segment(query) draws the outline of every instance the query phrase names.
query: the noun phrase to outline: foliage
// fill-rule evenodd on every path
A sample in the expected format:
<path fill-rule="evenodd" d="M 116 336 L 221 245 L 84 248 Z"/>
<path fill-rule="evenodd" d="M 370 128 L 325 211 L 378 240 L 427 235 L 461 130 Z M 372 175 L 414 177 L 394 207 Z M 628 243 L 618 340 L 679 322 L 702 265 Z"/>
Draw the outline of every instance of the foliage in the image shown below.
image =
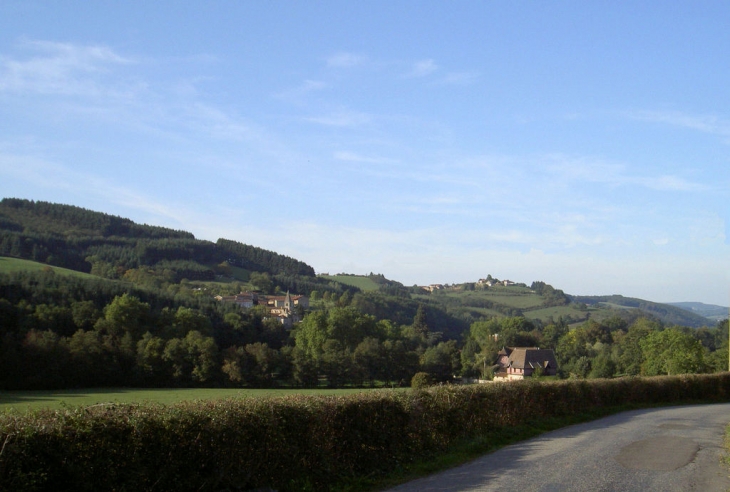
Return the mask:
<path fill-rule="evenodd" d="M 230 240 L 220 239 L 215 243 L 196 239 L 191 233 L 135 223 L 130 220 L 72 206 L 7 198 L 0 201 L 0 255 L 28 259 L 85 272 L 108 278 L 121 278 L 131 270 L 130 276 L 138 280 L 146 278 L 149 283 L 157 279 L 169 282 L 179 282 L 183 279 L 194 280 L 213 280 L 216 271 L 209 266 L 223 263 L 253 271 L 314 278 L 314 268 L 300 261 L 269 251 Z"/>
<path fill-rule="evenodd" d="M 579 415 L 600 409 L 639 405 L 707 401 L 728 401 L 730 397 L 730 374 L 586 381 L 530 382 L 465 386 L 445 386 L 407 392 L 379 392 L 341 397 L 295 397 L 187 402 L 166 407 L 158 405 L 107 405 L 23 414 L 0 414 L 0 490 L 35 490 L 247 490 L 270 487 L 279 490 L 341 490 L 345 482 L 364 477 L 382 477 L 417 460 L 436 456 L 467 440 L 484 439 L 547 419 Z"/>
<path fill-rule="evenodd" d="M 412 377 L 410 386 L 414 389 L 422 389 L 427 387 L 433 384 L 430 375 L 426 372 L 418 372 Z"/>
<path fill-rule="evenodd" d="M 570 296 L 571 301 L 575 303 L 583 303 L 590 306 L 594 306 L 604 303 L 631 309 L 640 310 L 644 316 L 659 318 L 666 324 L 671 325 L 679 325 L 697 328 L 707 325 L 708 319 L 699 315 L 672 305 L 651 302 L 639 299 L 626 297 L 619 295 L 614 295 L 610 296 Z"/>

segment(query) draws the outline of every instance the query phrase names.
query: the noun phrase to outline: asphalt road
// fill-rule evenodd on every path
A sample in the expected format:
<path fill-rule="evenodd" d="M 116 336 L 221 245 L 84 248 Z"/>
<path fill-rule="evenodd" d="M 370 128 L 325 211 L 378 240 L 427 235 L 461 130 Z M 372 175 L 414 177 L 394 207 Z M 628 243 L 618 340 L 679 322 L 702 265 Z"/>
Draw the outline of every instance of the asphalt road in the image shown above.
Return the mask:
<path fill-rule="evenodd" d="M 544 492 L 597 491 L 725 492 L 730 491 L 730 469 L 722 464 L 724 428 L 730 421 L 730 404 L 716 404 L 631 411 L 554 431 L 533 439 L 512 445 L 456 468 L 392 488 L 390 492 L 465 491 L 540 491 Z"/>

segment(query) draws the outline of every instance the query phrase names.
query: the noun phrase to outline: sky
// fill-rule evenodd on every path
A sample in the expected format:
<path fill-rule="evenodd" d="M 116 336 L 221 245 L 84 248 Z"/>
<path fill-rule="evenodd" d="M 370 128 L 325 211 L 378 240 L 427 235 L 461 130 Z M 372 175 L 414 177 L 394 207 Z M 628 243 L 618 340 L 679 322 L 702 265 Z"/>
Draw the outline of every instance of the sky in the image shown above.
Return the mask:
<path fill-rule="evenodd" d="M 728 306 L 730 297 L 730 3 L 722 1 L 363 1 L 67 1 L 5 0 L 0 3 L 0 196 L 63 203 L 194 233 L 201 240 L 233 239 L 303 260 L 320 273 L 380 273 L 405 285 L 472 282 L 487 276 L 527 283 L 542 280 L 573 295 L 621 295 L 661 302 L 695 301 Z"/>

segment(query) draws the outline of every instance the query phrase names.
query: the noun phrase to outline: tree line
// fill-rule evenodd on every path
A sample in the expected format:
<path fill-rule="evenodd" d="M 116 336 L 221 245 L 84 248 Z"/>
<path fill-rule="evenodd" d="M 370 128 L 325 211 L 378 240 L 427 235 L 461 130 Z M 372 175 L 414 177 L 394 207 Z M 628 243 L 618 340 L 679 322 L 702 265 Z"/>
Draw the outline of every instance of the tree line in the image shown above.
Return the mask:
<path fill-rule="evenodd" d="M 224 262 L 252 271 L 266 272 L 272 275 L 299 276 L 313 278 L 315 273 L 312 267 L 301 261 L 260 248 L 221 238 L 214 242 L 196 239 L 191 233 L 154 226 L 136 224 L 130 220 L 73 206 L 36 201 L 4 198 L 0 203 L 0 255 L 27 259 L 90 273 L 108 278 L 121 278 L 127 270 L 145 268 L 155 271 L 171 270 L 175 279 L 203 280 L 213 278 L 216 272 L 212 266 Z"/>
<path fill-rule="evenodd" d="M 252 387 L 342 385 L 407 384 L 415 373 L 424 370 L 431 371 L 436 379 L 447 380 L 457 371 L 458 351 L 455 341 L 447 341 L 429 325 L 426 306 L 417 307 L 413 323 L 402 325 L 364 313 L 353 305 L 357 295 L 344 290 L 340 296 L 325 290 L 320 309 L 307 314 L 294 330 L 289 331 L 262 306 L 246 309 L 213 300 L 211 295 L 183 283 L 165 291 L 113 280 L 78 278 L 56 274 L 50 266 L 46 271 L 0 274 L 0 386 L 4 389 L 46 389 L 103 386 L 248 386 Z"/>

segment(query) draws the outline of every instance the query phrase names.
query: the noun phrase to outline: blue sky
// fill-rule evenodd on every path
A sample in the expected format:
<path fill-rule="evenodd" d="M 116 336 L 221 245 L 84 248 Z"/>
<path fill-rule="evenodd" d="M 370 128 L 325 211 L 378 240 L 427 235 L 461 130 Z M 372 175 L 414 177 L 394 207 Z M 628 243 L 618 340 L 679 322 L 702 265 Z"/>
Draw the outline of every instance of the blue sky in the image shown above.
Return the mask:
<path fill-rule="evenodd" d="M 335 1 L 85 2 L 6 0 L 0 4 L 0 196 L 65 203 L 191 232 L 201 239 L 229 238 L 269 249 L 306 261 L 319 272 L 381 273 L 406 285 L 474 281 L 487 275 L 528 283 L 541 279 L 572 294 L 622 294 L 660 302 L 691 301 L 728 305 L 730 290 L 730 5 L 726 2 Z"/>

